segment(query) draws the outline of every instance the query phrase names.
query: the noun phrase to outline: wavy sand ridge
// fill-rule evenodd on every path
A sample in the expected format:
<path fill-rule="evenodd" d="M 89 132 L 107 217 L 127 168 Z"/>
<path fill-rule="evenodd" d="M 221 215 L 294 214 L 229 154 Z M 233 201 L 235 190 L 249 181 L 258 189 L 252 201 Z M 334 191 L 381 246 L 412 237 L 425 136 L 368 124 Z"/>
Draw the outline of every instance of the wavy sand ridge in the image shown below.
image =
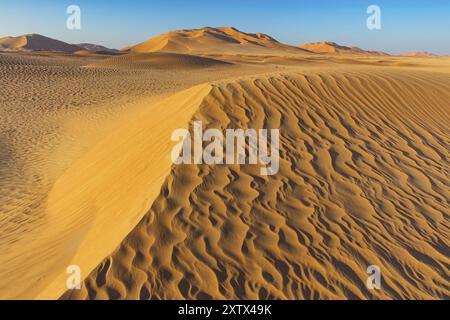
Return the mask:
<path fill-rule="evenodd" d="M 309 299 L 316 298 L 449 298 L 449 172 L 449 122 L 450 80 L 446 74 L 408 71 L 385 70 L 380 72 L 315 73 L 256 78 L 215 85 L 194 117 L 215 128 L 281 128 L 281 166 L 278 175 L 261 178 L 258 166 L 241 165 L 200 166 L 186 165 L 173 167 L 151 209 L 115 252 L 105 260 L 86 280 L 81 291 L 69 292 L 63 298 L 80 299 L 89 298 L 100 299 L 251 298 Z M 381 292 L 366 289 L 366 268 L 370 265 L 380 265 L 383 277 Z"/>

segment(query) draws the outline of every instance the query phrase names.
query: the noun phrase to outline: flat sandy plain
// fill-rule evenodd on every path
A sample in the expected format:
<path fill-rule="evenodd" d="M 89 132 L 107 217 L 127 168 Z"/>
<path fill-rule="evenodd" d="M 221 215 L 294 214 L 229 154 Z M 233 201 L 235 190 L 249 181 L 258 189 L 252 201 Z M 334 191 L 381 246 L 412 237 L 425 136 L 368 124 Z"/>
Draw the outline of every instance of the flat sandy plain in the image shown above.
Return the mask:
<path fill-rule="evenodd" d="M 259 299 L 450 299 L 450 204 L 450 125 L 450 58 L 385 56 L 374 54 L 318 54 L 282 45 L 259 34 L 257 46 L 241 45 L 255 42 L 228 28 L 236 40 L 222 50 L 220 38 L 209 39 L 197 34 L 181 35 L 205 41 L 186 45 L 170 33 L 130 49 L 126 55 L 111 56 L 86 52 L 70 54 L 44 52 L 0 52 L 0 299 Z M 174 129 L 192 127 L 193 120 L 200 120 L 209 128 L 280 129 L 281 169 L 275 176 L 261 176 L 258 165 L 172 165 L 170 154 L 174 143 L 169 140 Z M 84 279 L 81 290 L 66 291 L 67 266 L 79 265 Z M 367 266 L 378 265 L 382 271 L 382 290 L 367 290 Z"/>

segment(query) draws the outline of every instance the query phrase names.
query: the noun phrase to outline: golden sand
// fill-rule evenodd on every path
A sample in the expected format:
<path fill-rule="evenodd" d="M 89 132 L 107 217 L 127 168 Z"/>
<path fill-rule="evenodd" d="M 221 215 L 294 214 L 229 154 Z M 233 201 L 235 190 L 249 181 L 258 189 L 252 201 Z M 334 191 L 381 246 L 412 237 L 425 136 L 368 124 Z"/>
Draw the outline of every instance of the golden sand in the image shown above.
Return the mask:
<path fill-rule="evenodd" d="M 263 34 L 243 34 L 232 28 L 207 29 L 170 33 L 133 48 L 128 54 L 110 57 L 92 52 L 73 54 L 49 53 L 0 53 L 1 92 L 0 125 L 0 298 L 88 299 L 223 299 L 325 299 L 342 298 L 353 299 L 446 298 L 450 296 L 448 275 L 449 255 L 449 143 L 450 59 L 444 58 L 317 54 L 284 45 Z M 179 128 L 191 128 L 196 119 L 213 128 L 280 128 L 280 171 L 274 176 L 262 177 L 258 165 L 172 165 L 170 133 Z M 65 292 L 68 265 L 80 265 L 84 282 L 81 290 Z M 383 291 L 366 289 L 367 266 L 379 265 L 383 275 Z M 216 50 L 216 41 L 228 44 L 224 50 Z"/>

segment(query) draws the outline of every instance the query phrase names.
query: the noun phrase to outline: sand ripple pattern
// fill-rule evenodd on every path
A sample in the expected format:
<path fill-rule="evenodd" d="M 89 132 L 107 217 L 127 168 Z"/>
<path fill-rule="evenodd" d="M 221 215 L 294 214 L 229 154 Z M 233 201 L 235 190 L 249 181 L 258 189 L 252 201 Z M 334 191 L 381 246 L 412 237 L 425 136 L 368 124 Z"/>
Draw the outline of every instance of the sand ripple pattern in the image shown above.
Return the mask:
<path fill-rule="evenodd" d="M 273 177 L 259 176 L 259 167 L 246 165 L 199 166 L 189 165 L 173 167 L 150 211 L 112 255 L 87 277 L 81 291 L 66 293 L 63 298 L 76 299 L 319 299 L 345 298 L 350 299 L 450 298 L 449 257 L 450 171 L 449 160 L 450 138 L 449 132 L 450 80 L 447 75 L 424 72 L 389 71 L 298 74 L 237 80 L 232 83 L 217 83 L 195 116 L 212 128 L 281 128 L 281 171 Z M 382 271 L 382 291 L 371 291 L 366 288 L 366 267 L 379 264 Z"/>

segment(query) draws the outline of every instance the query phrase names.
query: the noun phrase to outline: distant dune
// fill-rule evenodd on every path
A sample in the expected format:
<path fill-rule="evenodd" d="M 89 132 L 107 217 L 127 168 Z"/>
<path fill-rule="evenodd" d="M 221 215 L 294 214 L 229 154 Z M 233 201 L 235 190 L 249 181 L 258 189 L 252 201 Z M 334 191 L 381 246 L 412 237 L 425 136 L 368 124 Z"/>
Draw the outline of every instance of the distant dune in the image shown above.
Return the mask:
<path fill-rule="evenodd" d="M 301 49 L 281 43 L 266 34 L 258 33 L 255 34 L 242 32 L 234 28 L 228 27 L 222 27 L 214 28 L 206 27 L 199 29 L 174 31 L 157 36 L 127 49 L 133 52 L 159 52 L 163 51 L 167 52 L 186 53 L 224 52 L 241 53 L 265 53 L 281 51 L 294 52 L 303 52 Z"/>
<path fill-rule="evenodd" d="M 6 37 L 0 38 L 0 50 L 13 51 L 26 51 L 30 52 L 37 51 L 60 52 L 67 53 L 90 54 L 117 54 L 121 51 L 114 49 L 112 49 L 99 45 L 87 43 L 75 44 L 71 44 L 44 36 L 37 34 L 29 34 L 16 37 Z"/>
<path fill-rule="evenodd" d="M 100 45 L 88 43 L 83 43 L 79 44 L 76 44 L 77 46 L 85 49 L 91 51 L 95 52 L 114 53 L 119 53 L 120 51 L 116 49 L 107 48 L 107 47 Z"/>
<path fill-rule="evenodd" d="M 315 43 L 307 43 L 300 46 L 302 49 L 317 53 L 326 54 L 344 54 L 375 55 L 379 55 L 384 56 L 388 54 L 382 52 L 376 51 L 369 51 L 356 47 L 349 47 L 340 45 L 334 42 L 317 42 Z"/>
<path fill-rule="evenodd" d="M 76 56 L 90 56 L 94 57 L 99 56 L 115 56 L 123 54 L 119 52 L 117 53 L 116 53 L 109 51 L 95 51 L 84 49 L 82 50 L 80 50 L 73 53 Z"/>
<path fill-rule="evenodd" d="M 415 51 L 411 52 L 408 52 L 400 54 L 400 56 L 411 57 L 438 57 L 438 55 L 425 51 Z"/>
<path fill-rule="evenodd" d="M 16 37 L 8 37 L 0 38 L 0 49 L 14 51 L 55 51 L 60 52 L 71 53 L 84 49 L 76 45 L 69 44 L 65 42 L 57 40 L 37 34 L 30 34 Z"/>

